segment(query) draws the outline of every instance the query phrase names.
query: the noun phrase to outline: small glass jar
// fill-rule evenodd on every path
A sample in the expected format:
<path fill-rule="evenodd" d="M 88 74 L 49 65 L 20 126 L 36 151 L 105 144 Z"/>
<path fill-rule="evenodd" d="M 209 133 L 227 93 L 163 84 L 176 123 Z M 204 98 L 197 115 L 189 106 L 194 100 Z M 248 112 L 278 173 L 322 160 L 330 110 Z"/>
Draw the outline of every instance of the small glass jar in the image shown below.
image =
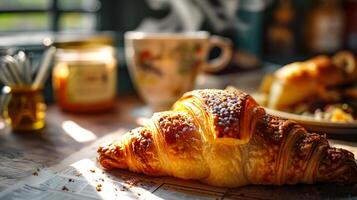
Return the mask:
<path fill-rule="evenodd" d="M 93 112 L 107 110 L 111 108 L 115 105 L 116 94 L 117 74 L 115 53 L 115 49 L 107 43 L 100 41 L 92 40 L 90 41 L 61 43 L 56 45 L 58 49 L 55 58 L 55 66 L 53 70 L 53 86 L 56 100 L 59 106 L 65 111 L 80 112 Z"/>
<path fill-rule="evenodd" d="M 13 131 L 37 131 L 43 129 L 45 126 L 45 117 L 46 105 L 42 94 L 43 90 L 42 87 L 22 86 L 17 86 L 11 87 L 5 86 L 7 90 L 6 95 L 11 95 L 10 101 L 5 108 L 4 115 L 9 121 Z"/>

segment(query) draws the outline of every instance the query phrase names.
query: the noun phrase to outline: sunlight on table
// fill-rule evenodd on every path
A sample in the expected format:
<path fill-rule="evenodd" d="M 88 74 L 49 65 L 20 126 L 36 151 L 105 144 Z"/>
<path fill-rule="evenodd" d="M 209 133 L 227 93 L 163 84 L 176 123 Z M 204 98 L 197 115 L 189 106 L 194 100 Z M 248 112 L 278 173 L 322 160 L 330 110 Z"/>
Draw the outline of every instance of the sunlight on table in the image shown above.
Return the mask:
<path fill-rule="evenodd" d="M 71 137 L 78 142 L 82 143 L 92 141 L 96 139 L 97 137 L 94 133 L 80 126 L 76 123 L 72 121 L 65 121 L 62 123 L 62 127 L 65 132 Z"/>

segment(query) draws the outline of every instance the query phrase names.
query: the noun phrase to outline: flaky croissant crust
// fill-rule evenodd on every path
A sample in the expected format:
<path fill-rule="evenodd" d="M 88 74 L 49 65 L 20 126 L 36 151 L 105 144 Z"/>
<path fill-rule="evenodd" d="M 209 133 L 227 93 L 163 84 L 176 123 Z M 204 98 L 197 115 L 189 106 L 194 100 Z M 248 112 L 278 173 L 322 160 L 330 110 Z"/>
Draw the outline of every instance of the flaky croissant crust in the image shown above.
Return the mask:
<path fill-rule="evenodd" d="M 195 179 L 211 185 L 230 187 L 235 187 L 250 184 L 271 184 L 275 185 L 305 183 L 326 182 L 334 182 L 348 184 L 357 184 L 357 165 L 352 153 L 342 149 L 337 149 L 330 146 L 325 136 L 308 132 L 296 122 L 282 119 L 266 114 L 263 108 L 258 105 L 250 95 L 237 90 L 197 90 L 185 94 L 182 98 L 175 103 L 172 110 L 154 114 L 147 126 L 137 128 L 127 133 L 118 141 L 99 147 L 98 151 L 100 164 L 107 169 L 119 168 L 154 176 L 172 176 L 184 179 Z"/>

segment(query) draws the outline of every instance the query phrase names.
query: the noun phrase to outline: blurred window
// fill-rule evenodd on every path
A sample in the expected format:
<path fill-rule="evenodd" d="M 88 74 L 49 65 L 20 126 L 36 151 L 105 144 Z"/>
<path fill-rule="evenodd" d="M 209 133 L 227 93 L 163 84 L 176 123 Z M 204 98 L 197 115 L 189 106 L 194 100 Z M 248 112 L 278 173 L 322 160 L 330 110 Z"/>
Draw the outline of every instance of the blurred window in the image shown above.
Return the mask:
<path fill-rule="evenodd" d="M 10 13 L 0 13 L 0 31 L 3 32 L 27 31 L 31 31 L 36 30 L 41 31 L 45 30 L 49 30 L 49 14 L 45 12 L 39 13 L 35 12 L 17 13 L 12 13 L 8 12 Z"/>
<path fill-rule="evenodd" d="M 60 30 L 64 30 L 73 31 L 80 30 L 84 31 L 89 30 L 95 30 L 96 27 L 94 22 L 96 22 L 96 17 L 94 14 L 84 13 L 78 13 L 72 12 L 74 13 L 66 13 L 62 15 L 61 16 L 59 20 L 59 26 Z"/>
<path fill-rule="evenodd" d="M 100 8 L 100 4 L 99 0 L 0 0 L 0 33 L 5 34 L 11 32 L 36 31 L 75 31 L 88 32 L 97 29 L 97 12 Z"/>

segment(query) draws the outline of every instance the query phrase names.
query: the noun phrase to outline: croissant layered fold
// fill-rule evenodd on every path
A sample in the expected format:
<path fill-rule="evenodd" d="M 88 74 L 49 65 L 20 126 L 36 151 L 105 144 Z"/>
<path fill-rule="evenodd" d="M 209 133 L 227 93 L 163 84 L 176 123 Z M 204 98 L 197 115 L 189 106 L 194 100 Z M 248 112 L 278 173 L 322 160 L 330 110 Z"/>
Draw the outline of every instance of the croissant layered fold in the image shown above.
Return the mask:
<path fill-rule="evenodd" d="M 154 114 L 147 126 L 137 128 L 126 133 L 121 139 L 110 144 L 99 147 L 98 151 L 100 164 L 107 169 L 124 169 L 153 176 L 172 176 L 184 179 L 195 179 L 211 185 L 229 187 L 235 187 L 250 184 L 264 184 L 275 185 L 322 182 L 330 182 L 348 184 L 357 184 L 357 165 L 353 154 L 348 151 L 331 147 L 325 136 L 308 132 L 294 121 L 286 120 L 266 114 L 263 108 L 258 105 L 251 96 L 237 90 L 196 90 L 186 94 L 174 104 L 172 111 L 161 112 Z"/>

